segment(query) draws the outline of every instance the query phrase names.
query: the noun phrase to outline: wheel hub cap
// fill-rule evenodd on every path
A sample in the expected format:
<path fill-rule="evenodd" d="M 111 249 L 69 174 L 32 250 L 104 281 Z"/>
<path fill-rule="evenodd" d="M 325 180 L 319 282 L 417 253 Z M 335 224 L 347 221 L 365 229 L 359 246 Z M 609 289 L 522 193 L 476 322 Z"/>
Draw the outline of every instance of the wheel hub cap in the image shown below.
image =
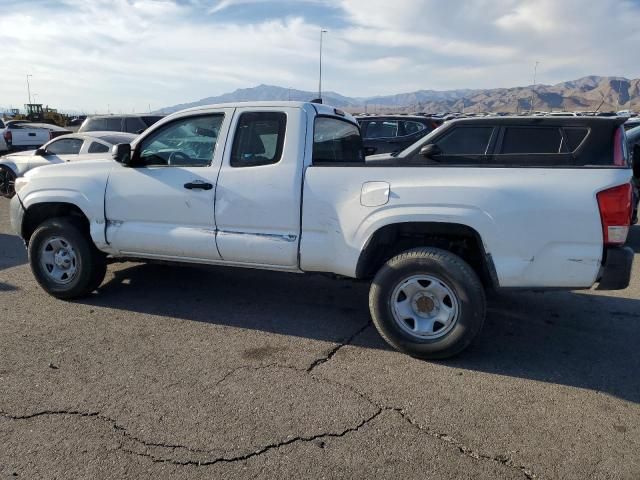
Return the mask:
<path fill-rule="evenodd" d="M 422 293 L 419 293 L 414 296 L 412 303 L 412 306 L 416 314 L 425 317 L 431 316 L 438 308 L 436 302 L 438 301 L 430 295 Z"/>
<path fill-rule="evenodd" d="M 40 253 L 40 265 L 43 272 L 49 279 L 59 284 L 68 284 L 74 279 L 78 272 L 79 264 L 75 250 L 69 241 L 62 237 L 57 236 L 50 238 L 43 242 Z"/>
<path fill-rule="evenodd" d="M 393 291 L 390 300 L 391 311 L 396 324 L 405 332 L 420 339 L 433 339 L 441 337 L 449 333 L 457 322 L 460 310 L 458 298 L 454 291 L 445 281 L 432 275 L 421 274 L 411 276 L 399 282 Z"/>

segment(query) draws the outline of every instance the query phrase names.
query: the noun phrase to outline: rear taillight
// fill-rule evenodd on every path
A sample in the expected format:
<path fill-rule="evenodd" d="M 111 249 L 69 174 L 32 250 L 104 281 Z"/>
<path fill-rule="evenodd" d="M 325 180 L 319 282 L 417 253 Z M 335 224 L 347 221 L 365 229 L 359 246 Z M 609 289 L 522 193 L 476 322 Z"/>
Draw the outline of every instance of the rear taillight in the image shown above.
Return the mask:
<path fill-rule="evenodd" d="M 625 243 L 628 234 L 631 221 L 632 209 L 632 188 L 630 183 L 618 186 L 602 191 L 597 194 L 597 199 L 602 223 L 604 243 L 606 245 L 620 245 Z"/>
<path fill-rule="evenodd" d="M 624 144 L 625 138 L 624 131 L 623 127 L 618 127 L 615 132 L 614 137 L 614 149 L 613 153 L 614 159 L 614 165 L 622 167 L 626 166 L 626 161 L 624 151 Z"/>
<path fill-rule="evenodd" d="M 6 130 L 3 135 L 4 138 L 7 144 L 11 144 L 12 142 L 12 133 L 10 130 Z"/>

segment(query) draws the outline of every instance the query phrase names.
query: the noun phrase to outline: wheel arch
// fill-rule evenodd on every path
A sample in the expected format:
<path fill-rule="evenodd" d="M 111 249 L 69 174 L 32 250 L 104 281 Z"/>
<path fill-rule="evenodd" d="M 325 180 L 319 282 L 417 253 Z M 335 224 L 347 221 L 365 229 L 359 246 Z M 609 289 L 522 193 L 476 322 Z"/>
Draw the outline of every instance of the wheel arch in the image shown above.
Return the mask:
<path fill-rule="evenodd" d="M 430 221 L 409 221 L 388 224 L 380 227 L 369 236 L 359 256 L 356 267 L 356 278 L 363 279 L 372 278 L 376 271 L 387 261 L 394 256 L 409 249 L 424 246 L 437 247 L 457 254 L 470 264 L 481 279 L 484 285 L 491 288 L 499 288 L 499 282 L 496 270 L 490 253 L 486 249 L 481 235 L 474 227 L 461 223 Z"/>
<path fill-rule="evenodd" d="M 90 222 L 86 214 L 75 204 L 68 202 L 40 202 L 32 204 L 26 208 L 21 227 L 21 237 L 28 243 L 30 238 L 36 229 L 45 221 L 52 218 L 63 217 L 67 217 L 73 219 L 81 229 L 83 233 L 86 233 L 91 239 L 90 230 Z"/>

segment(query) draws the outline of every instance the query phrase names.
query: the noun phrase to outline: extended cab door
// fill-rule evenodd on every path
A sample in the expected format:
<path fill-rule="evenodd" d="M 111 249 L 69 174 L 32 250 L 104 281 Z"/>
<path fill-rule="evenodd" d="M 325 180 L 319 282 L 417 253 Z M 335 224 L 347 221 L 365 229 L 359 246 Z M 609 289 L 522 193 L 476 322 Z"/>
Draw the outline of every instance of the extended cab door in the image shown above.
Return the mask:
<path fill-rule="evenodd" d="M 286 269 L 296 269 L 298 264 L 298 248 L 300 233 L 301 190 L 306 130 L 306 114 L 302 109 L 293 107 L 267 107 L 258 109 L 249 107 L 236 110 L 216 192 L 217 245 L 224 261 L 231 263 L 268 266 Z"/>
<path fill-rule="evenodd" d="M 190 112 L 156 127 L 140 139 L 135 146 L 130 167 L 116 163 L 108 181 L 105 197 L 105 207 L 107 223 L 106 236 L 110 245 L 122 254 L 142 257 L 197 261 L 220 260 L 215 241 L 214 193 L 229 123 L 233 113 L 233 107 L 196 113 Z"/>

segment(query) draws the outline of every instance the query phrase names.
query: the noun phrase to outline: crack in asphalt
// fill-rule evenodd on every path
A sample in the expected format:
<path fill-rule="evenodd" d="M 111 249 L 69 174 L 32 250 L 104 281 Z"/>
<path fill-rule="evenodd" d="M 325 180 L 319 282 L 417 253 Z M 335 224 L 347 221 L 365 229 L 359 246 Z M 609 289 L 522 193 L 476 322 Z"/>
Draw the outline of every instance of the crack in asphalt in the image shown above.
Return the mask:
<path fill-rule="evenodd" d="M 390 409 L 397 412 L 401 417 L 405 421 L 422 432 L 431 437 L 446 443 L 456 448 L 463 455 L 471 458 L 477 460 L 481 459 L 495 462 L 511 468 L 516 469 L 522 472 L 526 478 L 532 480 L 538 478 L 529 467 L 515 464 L 511 458 L 507 455 L 490 455 L 481 453 L 466 446 L 454 438 L 446 434 L 435 432 L 413 420 L 402 408 L 394 407 Z"/>
<path fill-rule="evenodd" d="M 328 352 L 325 356 L 319 358 L 312 362 L 310 366 L 307 368 L 307 372 L 311 372 L 320 365 L 330 361 L 337 352 L 344 347 L 350 344 L 355 338 L 366 330 L 371 324 L 368 320 L 367 323 L 360 328 L 344 341 L 340 343 L 330 350 Z"/>
<path fill-rule="evenodd" d="M 507 455 L 491 455 L 478 452 L 447 434 L 434 431 L 416 421 L 408 415 L 404 408 L 381 404 L 351 385 L 342 383 L 316 374 L 313 369 L 331 360 L 340 349 L 351 344 L 353 340 L 370 326 L 369 321 L 344 341 L 332 349 L 324 356 L 315 360 L 307 368 L 303 368 L 274 363 L 262 365 L 244 365 L 231 369 L 215 382 L 213 386 L 218 386 L 242 370 L 285 369 L 307 374 L 315 381 L 335 386 L 341 389 L 347 389 L 375 408 L 375 412 L 355 425 L 337 432 L 325 432 L 309 436 L 300 435 L 263 446 L 251 452 L 234 456 L 222 456 L 204 460 L 187 459 L 183 460 L 159 456 L 148 452 L 141 452 L 126 447 L 121 443 L 118 448 L 126 453 L 147 458 L 156 463 L 167 463 L 179 466 L 209 466 L 221 463 L 242 462 L 280 448 L 297 443 L 311 442 L 325 438 L 340 438 L 357 431 L 386 412 L 395 412 L 404 422 L 426 435 L 454 448 L 461 454 L 472 459 L 491 461 L 519 471 L 529 480 L 538 478 L 529 467 L 517 464 Z M 31 414 L 15 415 L 0 411 L 0 416 L 13 420 L 27 420 L 46 415 L 73 416 L 88 418 L 96 418 L 108 423 L 125 438 L 147 448 L 162 448 L 174 451 L 183 450 L 193 453 L 212 455 L 216 453 L 210 450 L 194 448 L 185 445 L 146 441 L 132 434 L 115 420 L 96 411 L 62 410 L 42 410 Z"/>
<path fill-rule="evenodd" d="M 356 425 L 345 429 L 339 432 L 327 432 L 309 436 L 297 436 L 280 442 L 269 444 L 254 451 L 246 454 L 230 457 L 220 457 L 209 460 L 200 461 L 192 460 L 183 460 L 185 461 L 159 457 L 149 453 L 143 453 L 125 449 L 122 450 L 131 454 L 148 458 L 157 463 L 168 463 L 181 466 L 207 466 L 214 465 L 218 463 L 232 463 L 245 461 L 268 452 L 269 451 L 300 442 L 311 442 L 325 438 L 338 438 L 357 431 L 382 414 L 386 410 L 382 409 L 378 409 L 374 414 L 364 419 Z"/>
<path fill-rule="evenodd" d="M 147 441 L 136 436 L 128 432 L 126 428 L 121 425 L 115 420 L 98 412 L 92 411 L 85 412 L 76 410 L 45 410 L 23 415 L 14 415 L 0 410 L 0 416 L 12 420 L 27 420 L 43 416 L 74 416 L 88 418 L 93 417 L 111 425 L 114 430 L 119 432 L 125 437 L 148 447 L 158 447 L 172 449 L 183 449 L 191 452 L 200 453 L 211 453 L 211 451 L 199 449 L 177 444 L 161 443 Z"/>

